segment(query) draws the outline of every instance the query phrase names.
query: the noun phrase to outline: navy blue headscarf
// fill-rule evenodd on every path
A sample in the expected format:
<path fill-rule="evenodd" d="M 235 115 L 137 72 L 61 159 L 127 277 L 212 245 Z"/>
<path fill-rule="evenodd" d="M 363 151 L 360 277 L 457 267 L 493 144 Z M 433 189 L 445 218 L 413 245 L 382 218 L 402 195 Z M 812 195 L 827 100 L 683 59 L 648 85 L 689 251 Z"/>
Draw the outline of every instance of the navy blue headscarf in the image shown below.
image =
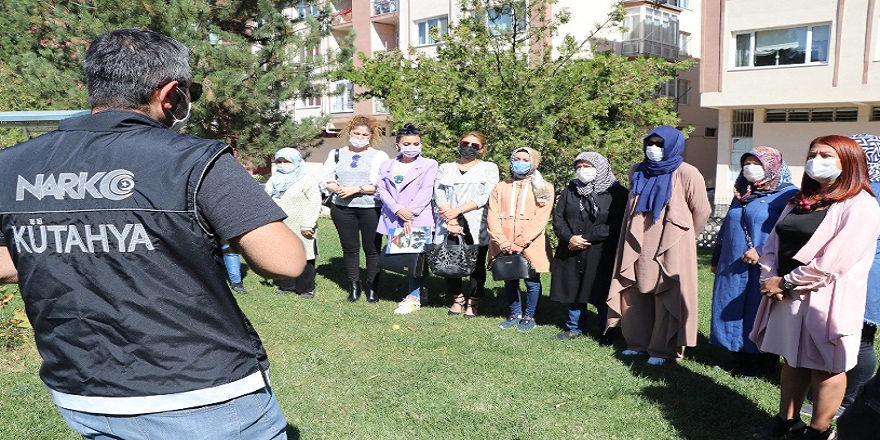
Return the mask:
<path fill-rule="evenodd" d="M 646 158 L 637 167 L 632 178 L 632 194 L 639 196 L 635 213 L 648 212 L 653 213 L 652 223 L 658 219 L 670 198 L 672 190 L 672 174 L 683 162 L 682 154 L 684 150 L 685 141 L 683 136 L 679 130 L 670 126 L 658 126 L 643 139 L 643 149 L 646 145 L 648 140 L 652 135 L 656 135 L 664 139 L 664 148 L 663 159 L 657 163 Z"/>

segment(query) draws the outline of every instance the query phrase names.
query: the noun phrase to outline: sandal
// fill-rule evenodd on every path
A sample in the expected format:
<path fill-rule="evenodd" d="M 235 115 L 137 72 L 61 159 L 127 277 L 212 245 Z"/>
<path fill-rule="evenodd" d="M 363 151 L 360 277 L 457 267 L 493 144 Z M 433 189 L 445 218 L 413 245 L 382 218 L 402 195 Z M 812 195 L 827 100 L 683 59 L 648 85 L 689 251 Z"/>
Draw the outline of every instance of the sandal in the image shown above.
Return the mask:
<path fill-rule="evenodd" d="M 803 440 L 833 440 L 838 438 L 834 430 L 830 428 L 823 432 L 816 429 L 810 426 L 808 426 L 803 436 Z"/>
<path fill-rule="evenodd" d="M 766 439 L 785 438 L 791 434 L 798 435 L 803 435 L 807 428 L 806 424 L 801 420 L 799 416 L 791 419 L 785 420 L 781 416 L 777 415 L 773 418 L 773 422 L 751 436 L 754 439 Z"/>
<path fill-rule="evenodd" d="M 478 315 L 479 311 L 479 305 L 480 297 L 473 297 L 473 296 L 468 299 L 465 314 L 465 318 L 474 318 Z"/>
<path fill-rule="evenodd" d="M 465 299 L 463 294 L 459 294 L 454 297 L 453 305 L 448 312 L 448 316 L 456 316 L 461 314 L 461 309 L 465 307 L 466 303 Z M 457 305 L 458 307 L 459 311 L 453 311 L 453 308 Z"/>

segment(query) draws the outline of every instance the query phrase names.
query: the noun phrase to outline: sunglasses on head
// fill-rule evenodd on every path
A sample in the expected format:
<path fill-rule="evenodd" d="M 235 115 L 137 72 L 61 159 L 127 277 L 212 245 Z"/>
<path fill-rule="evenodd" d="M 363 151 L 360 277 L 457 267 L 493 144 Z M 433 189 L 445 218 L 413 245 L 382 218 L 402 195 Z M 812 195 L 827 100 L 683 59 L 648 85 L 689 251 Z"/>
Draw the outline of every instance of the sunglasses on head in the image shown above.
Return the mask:
<path fill-rule="evenodd" d="M 645 141 L 646 146 L 657 146 L 661 148 L 665 147 L 664 146 L 664 141 L 662 140 L 650 140 L 650 139 Z"/>
<path fill-rule="evenodd" d="M 185 95 L 185 91 L 189 90 L 189 96 L 190 102 L 195 102 L 199 100 L 203 93 L 203 86 L 199 83 L 193 83 L 188 86 L 184 86 L 182 81 L 176 88 L 180 93 Z M 168 84 L 168 82 L 160 84 L 157 88 L 161 88 Z"/>
<path fill-rule="evenodd" d="M 473 143 L 462 141 L 457 145 L 460 147 L 469 147 L 477 149 L 481 149 L 481 144 L 479 143 Z"/>

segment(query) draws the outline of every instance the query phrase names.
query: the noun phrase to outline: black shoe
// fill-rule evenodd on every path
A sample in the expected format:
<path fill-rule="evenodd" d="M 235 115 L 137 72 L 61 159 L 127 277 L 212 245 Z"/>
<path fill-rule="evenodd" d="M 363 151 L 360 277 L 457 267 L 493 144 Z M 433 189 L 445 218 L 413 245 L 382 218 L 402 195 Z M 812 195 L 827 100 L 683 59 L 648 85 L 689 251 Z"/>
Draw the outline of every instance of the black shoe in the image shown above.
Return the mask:
<path fill-rule="evenodd" d="M 366 298 L 367 302 L 374 303 L 379 301 L 378 295 L 379 275 L 378 273 L 369 284 L 366 293 Z"/>
<path fill-rule="evenodd" d="M 835 433 L 832 428 L 827 429 L 826 431 L 822 432 L 808 425 L 804 434 L 802 438 L 804 440 L 823 440 L 836 439 L 837 437 Z"/>
<path fill-rule="evenodd" d="M 565 331 L 555 335 L 554 339 L 559 340 L 568 340 L 578 338 L 582 336 L 582 334 L 581 333 L 577 333 L 573 331 Z"/>
<path fill-rule="evenodd" d="M 237 283 L 231 283 L 230 285 L 232 290 L 236 293 L 243 294 L 247 293 L 247 289 L 245 288 L 241 282 Z"/>
<path fill-rule="evenodd" d="M 611 346 L 613 345 L 617 335 L 617 328 L 608 328 L 599 338 L 598 343 L 602 346 Z"/>
<path fill-rule="evenodd" d="M 347 299 L 350 302 L 354 302 L 358 301 L 360 297 L 362 292 L 360 280 L 357 281 L 352 281 L 351 284 L 350 291 L 349 295 Z"/>
<path fill-rule="evenodd" d="M 774 417 L 772 422 L 761 430 L 753 434 L 752 439 L 768 439 L 783 438 L 791 435 L 798 436 L 803 435 L 807 428 L 804 422 L 798 417 L 786 420 L 778 415 Z"/>

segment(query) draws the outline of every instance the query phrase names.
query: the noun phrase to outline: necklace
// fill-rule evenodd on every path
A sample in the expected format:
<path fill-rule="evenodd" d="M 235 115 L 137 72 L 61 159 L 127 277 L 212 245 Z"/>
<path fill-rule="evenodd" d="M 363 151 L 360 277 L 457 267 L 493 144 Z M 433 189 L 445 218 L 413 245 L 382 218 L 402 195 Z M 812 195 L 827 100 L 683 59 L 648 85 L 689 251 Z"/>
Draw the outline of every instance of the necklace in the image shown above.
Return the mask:
<path fill-rule="evenodd" d="M 806 198 L 797 202 L 794 209 L 801 213 L 811 212 L 824 207 L 830 205 L 829 201 L 824 197 L 821 199 L 812 201 Z"/>

